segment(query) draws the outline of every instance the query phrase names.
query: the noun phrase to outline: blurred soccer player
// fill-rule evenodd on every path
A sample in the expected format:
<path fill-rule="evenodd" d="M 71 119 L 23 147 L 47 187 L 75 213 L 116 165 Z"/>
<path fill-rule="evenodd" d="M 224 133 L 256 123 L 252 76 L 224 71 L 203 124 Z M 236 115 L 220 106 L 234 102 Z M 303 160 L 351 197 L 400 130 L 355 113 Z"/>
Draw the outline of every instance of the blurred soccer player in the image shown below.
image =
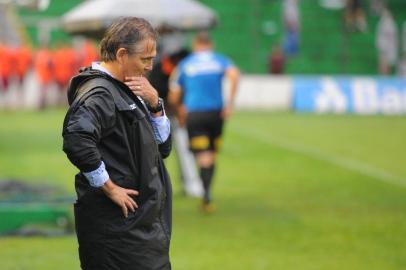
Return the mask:
<path fill-rule="evenodd" d="M 215 168 L 216 154 L 219 149 L 224 121 L 232 114 L 234 100 L 236 95 L 239 78 L 239 71 L 228 58 L 212 51 L 213 45 L 209 35 L 205 32 L 199 32 L 195 37 L 193 41 L 193 53 L 180 62 L 171 79 L 171 83 L 169 97 L 169 102 L 177 107 L 178 118 L 181 125 L 185 123 L 188 131 L 190 148 L 194 154 L 200 171 L 200 176 L 202 180 L 204 189 L 204 194 L 202 210 L 207 213 L 215 211 L 211 196 L 211 188 L 212 180 Z M 223 95 L 222 82 L 224 75 L 230 80 L 230 98 L 225 102 L 223 102 Z"/>
<path fill-rule="evenodd" d="M 182 188 L 185 194 L 186 195 L 194 197 L 201 197 L 203 194 L 203 189 L 200 178 L 198 174 L 194 158 L 188 147 L 188 143 L 187 132 L 185 128 L 178 125 L 175 114 L 175 109 L 170 106 L 166 106 L 166 112 L 171 120 L 172 135 L 176 151 L 175 151 L 179 167 Z M 164 101 L 164 103 L 170 105 L 167 101 L 169 90 L 169 80 L 170 76 L 180 61 L 187 57 L 190 53 L 187 49 L 181 48 L 170 54 L 162 56 L 157 62 L 148 76 L 152 86 L 158 91 L 159 95 Z"/>
<path fill-rule="evenodd" d="M 0 91 L 3 92 L 7 92 L 9 86 L 10 78 L 13 72 L 13 54 L 12 49 L 8 46 L 4 44 L 0 44 L 0 80 L 1 78 L 0 85 Z"/>

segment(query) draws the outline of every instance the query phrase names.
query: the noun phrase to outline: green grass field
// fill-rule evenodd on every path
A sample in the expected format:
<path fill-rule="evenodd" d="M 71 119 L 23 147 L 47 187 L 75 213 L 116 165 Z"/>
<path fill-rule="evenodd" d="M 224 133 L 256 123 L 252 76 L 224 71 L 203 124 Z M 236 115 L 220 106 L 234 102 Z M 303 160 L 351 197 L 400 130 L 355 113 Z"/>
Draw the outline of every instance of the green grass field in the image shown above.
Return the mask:
<path fill-rule="evenodd" d="M 214 194 L 218 210 L 213 216 L 204 216 L 198 212 L 199 201 L 181 196 L 177 168 L 173 156 L 167 161 L 174 187 L 174 227 L 171 250 L 173 270 L 196 270 L 219 269 L 225 270 L 316 269 L 406 269 L 406 117 L 375 117 L 298 115 L 285 113 L 247 112 L 236 114 L 226 127 L 224 142 L 215 179 Z M 54 183 L 64 188 L 73 195 L 73 175 L 76 170 L 68 162 L 61 150 L 61 128 L 64 112 L 60 111 L 0 113 L 0 177 L 18 177 L 31 181 Z M 69 270 L 79 269 L 76 240 L 74 235 L 54 238 L 0 238 L 0 269 Z"/>

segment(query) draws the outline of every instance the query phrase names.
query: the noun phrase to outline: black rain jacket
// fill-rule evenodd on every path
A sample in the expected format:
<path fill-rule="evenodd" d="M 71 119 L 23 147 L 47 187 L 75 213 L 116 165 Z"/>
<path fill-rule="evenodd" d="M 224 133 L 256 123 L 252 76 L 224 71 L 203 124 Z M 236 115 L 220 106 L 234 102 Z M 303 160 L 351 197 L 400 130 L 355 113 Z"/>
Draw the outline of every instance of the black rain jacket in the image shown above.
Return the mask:
<path fill-rule="evenodd" d="M 80 262 L 83 269 L 112 270 L 146 270 L 171 269 L 169 258 L 169 248 L 171 232 L 171 208 L 172 194 L 169 176 L 162 160 L 169 155 L 171 148 L 171 137 L 161 145 L 157 145 L 145 106 L 136 98 L 125 84 L 101 72 L 88 68 L 72 79 L 68 92 L 68 99 L 70 106 L 63 125 L 63 149 L 72 163 L 81 171 L 75 178 L 75 187 L 78 198 L 74 206 L 75 222 L 78 241 Z M 97 169 L 101 164 L 101 160 L 105 163 L 107 172 L 114 183 L 122 187 L 139 191 L 139 195 L 133 197 L 139 207 L 134 213 L 130 212 L 128 218 L 125 218 L 120 207 L 115 204 L 98 188 L 91 187 L 82 172 L 88 172 Z"/>

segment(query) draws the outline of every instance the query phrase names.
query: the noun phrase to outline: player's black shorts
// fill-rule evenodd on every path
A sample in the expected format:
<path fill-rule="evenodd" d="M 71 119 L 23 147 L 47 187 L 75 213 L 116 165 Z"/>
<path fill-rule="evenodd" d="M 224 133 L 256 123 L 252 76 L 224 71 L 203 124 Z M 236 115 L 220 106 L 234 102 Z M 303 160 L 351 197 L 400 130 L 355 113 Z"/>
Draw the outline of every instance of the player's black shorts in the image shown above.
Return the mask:
<path fill-rule="evenodd" d="M 223 126 L 223 119 L 221 116 L 221 111 L 213 111 L 209 112 L 189 112 L 187 118 L 187 128 L 189 139 L 189 145 L 192 152 L 197 153 L 195 152 L 205 151 L 209 150 L 218 151 L 221 144 L 221 137 Z"/>

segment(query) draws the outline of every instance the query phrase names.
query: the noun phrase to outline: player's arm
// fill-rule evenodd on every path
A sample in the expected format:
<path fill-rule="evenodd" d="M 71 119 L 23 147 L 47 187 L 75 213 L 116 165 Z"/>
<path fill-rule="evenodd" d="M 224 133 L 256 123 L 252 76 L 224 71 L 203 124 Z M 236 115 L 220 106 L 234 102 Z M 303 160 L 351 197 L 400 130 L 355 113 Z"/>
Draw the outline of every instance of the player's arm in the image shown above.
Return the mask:
<path fill-rule="evenodd" d="M 186 116 L 187 112 L 185 107 L 182 103 L 183 95 L 183 90 L 180 84 L 180 76 L 177 69 L 175 69 L 175 70 L 172 74 L 169 81 L 169 85 L 168 102 L 171 107 L 174 108 L 176 112 L 179 125 L 184 126 L 184 125 L 186 121 Z"/>
<path fill-rule="evenodd" d="M 168 104 L 174 108 L 176 108 L 181 105 L 182 94 L 182 90 L 180 86 L 178 85 L 170 85 L 170 87 L 168 95 Z"/>
<path fill-rule="evenodd" d="M 230 66 L 230 67 L 226 69 L 225 74 L 226 78 L 229 82 L 230 91 L 229 92 L 229 97 L 224 107 L 223 116 L 226 120 L 230 116 L 233 110 L 233 108 L 237 92 L 240 76 L 240 72 L 238 68 L 234 66 Z"/>

